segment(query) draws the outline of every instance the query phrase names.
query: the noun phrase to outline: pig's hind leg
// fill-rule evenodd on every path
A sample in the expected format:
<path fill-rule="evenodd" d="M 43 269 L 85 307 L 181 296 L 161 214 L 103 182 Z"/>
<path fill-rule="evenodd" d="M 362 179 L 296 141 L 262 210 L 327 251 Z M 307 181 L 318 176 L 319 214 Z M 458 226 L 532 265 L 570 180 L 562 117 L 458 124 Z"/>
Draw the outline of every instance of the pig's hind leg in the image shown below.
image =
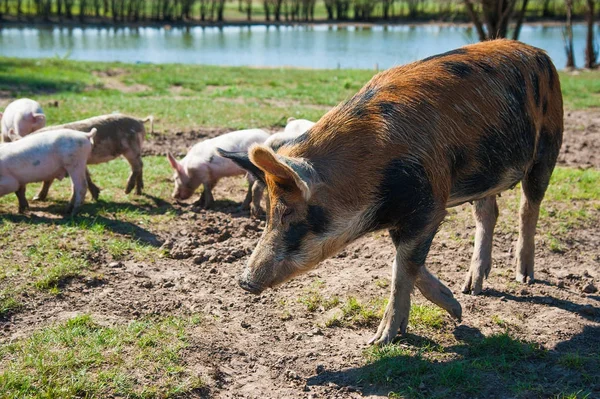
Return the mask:
<path fill-rule="evenodd" d="M 69 175 L 72 181 L 72 195 L 68 206 L 65 211 L 67 215 L 70 214 L 73 216 L 77 213 L 79 207 L 83 204 L 87 191 L 86 166 L 81 166 L 79 167 L 75 167 L 68 170 Z"/>
<path fill-rule="evenodd" d="M 484 278 L 487 278 L 491 269 L 492 260 L 491 253 L 492 255 L 493 234 L 498 215 L 498 208 L 495 196 L 490 196 L 474 202 L 473 207 L 473 215 L 476 223 L 475 244 L 474 251 L 472 257 L 470 269 L 467 274 L 465 282 L 462 288 L 462 293 L 471 293 L 476 296 L 481 292 Z"/>
<path fill-rule="evenodd" d="M 87 167 L 85 173 L 87 185 L 91 195 L 94 201 L 98 201 L 100 191 L 101 191 L 99 187 L 94 184 L 91 178 L 88 168 Z"/>
<path fill-rule="evenodd" d="M 560 146 L 560 140 L 553 138 L 548 134 L 541 134 L 538 152 L 539 156 L 526 174 L 522 181 L 520 213 L 519 236 L 516 247 L 516 280 L 523 283 L 533 283 L 534 274 L 535 236 L 537 221 L 539 216 L 540 206 L 545 194 L 557 159 Z"/>
<path fill-rule="evenodd" d="M 49 181 L 44 181 L 42 186 L 40 190 L 33 198 L 34 201 L 45 201 L 47 198 L 47 194 L 48 196 L 49 189 L 53 182 L 53 180 L 47 180 Z"/>
<path fill-rule="evenodd" d="M 131 167 L 132 171 L 128 179 L 125 191 L 126 194 L 129 194 L 136 186 L 136 194 L 141 196 L 143 187 L 142 175 L 143 171 L 143 162 L 140 153 L 130 150 L 124 153 L 123 155 L 127 160 Z"/>

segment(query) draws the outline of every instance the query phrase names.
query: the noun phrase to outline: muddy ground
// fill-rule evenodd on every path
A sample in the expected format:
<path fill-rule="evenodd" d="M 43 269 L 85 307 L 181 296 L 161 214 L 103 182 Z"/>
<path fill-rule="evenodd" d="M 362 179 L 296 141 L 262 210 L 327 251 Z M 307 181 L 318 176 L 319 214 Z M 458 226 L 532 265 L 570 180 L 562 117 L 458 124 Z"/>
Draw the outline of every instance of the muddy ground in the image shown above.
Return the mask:
<path fill-rule="evenodd" d="M 350 245 L 339 255 L 322 263 L 319 268 L 282 286 L 255 297 L 237 287 L 236 281 L 260 235 L 265 221 L 253 219 L 236 209 L 245 194 L 239 179 L 226 179 L 216 189 L 217 206 L 214 210 L 206 211 L 187 205 L 173 205 L 180 215 L 166 233 L 153 233 L 151 224 L 140 238 L 170 249 L 170 257 L 152 265 L 130 260 L 116 263 L 102 256 L 94 261 L 93 269 L 107 277 L 100 282 L 75 278 L 56 298 L 24 299 L 26 308 L 1 324 L 0 335 L 5 339 L 26 335 L 33 329 L 81 313 L 91 313 L 98 321 L 124 322 L 148 315 L 203 313 L 205 322 L 198 328 L 186 353 L 187 366 L 206 379 L 210 397 L 307 398 L 386 397 L 390 389 L 384 385 L 372 385 L 360 378 L 365 364 L 363 352 L 377 325 L 330 328 L 323 326 L 336 310 L 311 312 L 297 300 L 321 280 L 320 291 L 325 298 L 337 295 L 343 299 L 351 296 L 366 299 L 387 297 L 393 250 L 387 233 L 372 234 Z M 600 296 L 587 286 L 600 287 L 600 217 L 598 209 L 589 209 L 592 221 L 572 231 L 556 233 L 565 245 L 560 252 L 549 250 L 547 234 L 538 235 L 536 254 L 536 285 L 518 286 L 513 280 L 513 247 L 516 241 L 516 218 L 503 197 L 500 201 L 501 213 L 493 251 L 493 269 L 480 296 L 463 295 L 460 290 L 471 257 L 473 228 L 469 207 L 463 206 L 453 211 L 434 242 L 428 261 L 428 268 L 449 286 L 463 306 L 463 321 L 457 324 L 445 315 L 446 327 L 458 340 L 503 331 L 502 327 L 491 321 L 494 314 L 512 326 L 511 336 L 539 344 L 553 353 L 600 353 Z M 600 111 L 568 112 L 566 132 L 560 164 L 575 167 L 600 167 Z M 168 149 L 181 154 L 192 142 L 222 132 L 218 130 L 201 130 L 154 137 L 147 146 L 147 153 L 163 153 Z M 484 389 L 480 396 L 507 398 L 513 395 L 496 385 Z M 600 381 L 588 387 L 600 398 Z M 414 293 L 414 303 L 427 303 L 420 293 Z M 551 380 L 560 370 L 544 370 Z M 428 339 L 444 341 L 443 337 L 424 336 Z"/>

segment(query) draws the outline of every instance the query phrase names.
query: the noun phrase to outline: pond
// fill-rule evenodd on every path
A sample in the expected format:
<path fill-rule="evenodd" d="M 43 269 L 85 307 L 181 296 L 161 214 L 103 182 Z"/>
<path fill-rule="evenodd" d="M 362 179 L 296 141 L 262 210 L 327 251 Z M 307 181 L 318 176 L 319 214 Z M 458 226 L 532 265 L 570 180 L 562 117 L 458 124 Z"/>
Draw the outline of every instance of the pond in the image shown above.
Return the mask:
<path fill-rule="evenodd" d="M 255 26 L 160 28 L 150 27 L 132 28 L 97 27 L 78 28 L 68 27 L 0 27 L 0 56 L 33 58 L 42 57 L 64 57 L 77 60 L 112 61 L 154 63 L 181 63 L 223 65 L 265 66 L 269 67 L 286 66 L 309 68 L 385 68 L 409 62 L 477 41 L 476 32 L 467 26 L 407 25 L 360 27 L 325 25 L 303 26 Z M 546 50 L 559 68 L 564 68 L 566 60 L 563 47 L 562 26 L 525 25 L 521 33 L 521 40 Z M 582 67 L 586 27 L 577 24 L 574 28 L 575 48 L 577 65 Z"/>

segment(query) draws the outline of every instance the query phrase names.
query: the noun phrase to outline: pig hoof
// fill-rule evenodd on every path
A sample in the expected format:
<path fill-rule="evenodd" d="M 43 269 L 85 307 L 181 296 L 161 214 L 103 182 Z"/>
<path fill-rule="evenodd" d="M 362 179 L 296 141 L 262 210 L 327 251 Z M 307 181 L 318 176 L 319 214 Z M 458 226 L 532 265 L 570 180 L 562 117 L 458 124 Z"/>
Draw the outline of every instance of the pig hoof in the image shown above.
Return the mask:
<path fill-rule="evenodd" d="M 45 201 L 46 199 L 46 197 L 41 196 L 37 195 L 32 198 L 33 201 Z"/>
<path fill-rule="evenodd" d="M 529 284 L 529 285 L 534 283 L 534 281 L 533 277 L 529 277 L 525 275 L 519 274 L 518 273 L 516 277 L 516 281 L 517 281 L 524 284 Z"/>
<path fill-rule="evenodd" d="M 262 209 L 260 208 L 252 207 L 250 212 L 252 217 L 255 218 L 259 219 L 264 213 Z"/>
<path fill-rule="evenodd" d="M 483 274 L 480 276 L 474 275 L 473 271 L 469 271 L 466 279 L 462 287 L 462 293 L 467 294 L 475 295 L 479 295 L 482 290 L 484 277 Z"/>

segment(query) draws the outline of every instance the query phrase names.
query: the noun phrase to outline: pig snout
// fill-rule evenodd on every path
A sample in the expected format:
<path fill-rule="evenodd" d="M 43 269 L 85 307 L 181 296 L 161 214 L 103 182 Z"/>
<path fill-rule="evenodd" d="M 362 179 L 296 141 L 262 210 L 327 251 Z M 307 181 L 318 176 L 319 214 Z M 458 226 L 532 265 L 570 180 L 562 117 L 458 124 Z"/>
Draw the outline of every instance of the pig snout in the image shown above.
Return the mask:
<path fill-rule="evenodd" d="M 243 275 L 238 278 L 238 283 L 240 287 L 246 291 L 256 295 L 260 295 L 264 290 L 264 288 L 259 286 L 252 282 L 248 280 L 246 274 Z"/>

